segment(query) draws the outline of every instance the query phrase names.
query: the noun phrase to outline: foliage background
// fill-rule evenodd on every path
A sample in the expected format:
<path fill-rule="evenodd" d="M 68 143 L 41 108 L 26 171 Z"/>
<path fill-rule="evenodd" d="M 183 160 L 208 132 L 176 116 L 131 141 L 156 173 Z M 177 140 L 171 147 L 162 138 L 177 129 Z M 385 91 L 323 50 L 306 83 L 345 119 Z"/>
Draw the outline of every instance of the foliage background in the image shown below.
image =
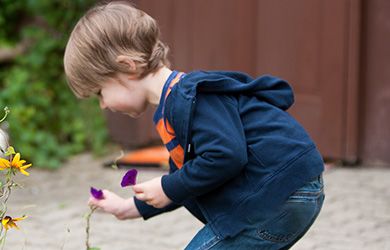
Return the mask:
<path fill-rule="evenodd" d="M 18 152 L 22 152 L 22 156 L 38 167 L 55 168 L 59 167 L 61 162 L 70 155 L 91 149 L 96 153 L 102 153 L 107 139 L 107 135 L 104 118 L 97 104 L 97 100 L 78 101 L 67 87 L 63 71 L 63 55 L 68 36 L 78 19 L 96 1 L 88 0 L 23 0 L 19 1 L 9 0 L 0 0 L 0 49 L 14 50 L 14 56 L 10 59 L 0 61 L 0 108 L 8 106 L 11 110 L 8 120 L 11 142 Z M 21 53 L 14 49 L 23 46 Z"/>

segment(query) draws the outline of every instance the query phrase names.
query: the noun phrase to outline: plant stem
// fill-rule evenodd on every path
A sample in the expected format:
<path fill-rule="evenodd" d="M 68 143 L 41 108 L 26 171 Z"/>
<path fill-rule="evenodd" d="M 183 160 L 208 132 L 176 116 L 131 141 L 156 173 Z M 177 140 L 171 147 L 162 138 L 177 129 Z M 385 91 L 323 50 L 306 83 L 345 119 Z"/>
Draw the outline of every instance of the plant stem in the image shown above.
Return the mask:
<path fill-rule="evenodd" d="M 4 110 L 5 114 L 4 115 L 2 119 L 1 117 L 0 123 L 4 121 L 7 117 L 10 111 L 8 107 L 5 107 Z"/>
<path fill-rule="evenodd" d="M 7 232 L 7 230 L 6 230 L 3 237 L 1 239 L 1 245 L 2 243 L 1 250 L 3 250 L 4 249 L 6 236 Z"/>
<path fill-rule="evenodd" d="M 90 232 L 89 234 L 90 226 L 90 219 L 93 213 L 96 209 L 96 207 L 92 207 L 91 205 L 90 209 L 91 209 L 89 213 L 87 214 L 86 219 L 87 224 L 86 227 L 86 250 L 89 250 L 90 248 L 89 242 Z"/>
<path fill-rule="evenodd" d="M 0 197 L 1 201 L 2 208 L 0 216 L 0 221 L 2 220 L 7 211 L 7 205 L 6 205 L 11 192 L 11 188 L 13 184 L 13 182 L 8 179 L 7 178 L 7 183 L 2 187 L 3 191 Z M 3 231 L 3 227 L 1 224 L 0 229 L 0 235 L 2 235 Z M 6 232 L 4 236 L 4 240 L 5 242 L 5 238 Z"/>

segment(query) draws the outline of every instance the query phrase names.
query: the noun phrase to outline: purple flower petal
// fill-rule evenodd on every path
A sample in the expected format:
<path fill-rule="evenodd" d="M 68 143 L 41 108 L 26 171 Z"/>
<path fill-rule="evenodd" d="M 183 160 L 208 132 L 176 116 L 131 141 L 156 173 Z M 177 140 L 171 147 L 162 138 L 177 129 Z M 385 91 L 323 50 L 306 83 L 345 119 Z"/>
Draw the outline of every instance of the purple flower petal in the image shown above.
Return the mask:
<path fill-rule="evenodd" d="M 100 190 L 93 188 L 95 187 L 91 187 L 90 190 L 91 195 L 96 199 L 100 200 L 104 198 L 103 195 L 103 194 L 102 190 L 98 189 Z"/>
<path fill-rule="evenodd" d="M 121 186 L 124 187 L 129 186 L 137 184 L 136 183 L 137 170 L 135 169 L 130 169 L 130 170 L 126 172 L 122 179 Z"/>

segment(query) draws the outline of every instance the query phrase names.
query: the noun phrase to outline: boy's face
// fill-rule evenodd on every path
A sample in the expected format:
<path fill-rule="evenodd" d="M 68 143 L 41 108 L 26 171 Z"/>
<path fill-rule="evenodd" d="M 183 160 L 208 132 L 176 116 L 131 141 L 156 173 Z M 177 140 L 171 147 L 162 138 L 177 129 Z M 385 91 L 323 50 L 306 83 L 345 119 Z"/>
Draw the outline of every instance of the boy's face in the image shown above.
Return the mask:
<path fill-rule="evenodd" d="M 109 80 L 103 83 L 100 91 L 98 95 L 99 96 L 100 106 L 103 110 L 107 108 L 114 112 L 118 111 L 119 112 L 126 114 L 134 118 L 139 117 L 146 109 L 148 105 L 147 98 L 147 93 L 140 82 L 131 78 L 126 74 L 118 73 L 116 77 Z"/>

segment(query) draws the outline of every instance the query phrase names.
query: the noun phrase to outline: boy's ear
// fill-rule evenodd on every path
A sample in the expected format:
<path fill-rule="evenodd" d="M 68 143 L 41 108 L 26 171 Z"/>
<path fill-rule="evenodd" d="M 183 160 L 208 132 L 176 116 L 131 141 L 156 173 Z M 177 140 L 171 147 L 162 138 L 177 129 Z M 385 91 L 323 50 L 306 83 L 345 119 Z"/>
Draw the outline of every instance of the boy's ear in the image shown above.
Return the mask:
<path fill-rule="evenodd" d="M 123 55 L 119 55 L 118 57 L 117 55 L 116 62 L 119 63 L 124 64 L 128 67 L 130 71 L 136 71 L 136 64 L 129 56 Z"/>

